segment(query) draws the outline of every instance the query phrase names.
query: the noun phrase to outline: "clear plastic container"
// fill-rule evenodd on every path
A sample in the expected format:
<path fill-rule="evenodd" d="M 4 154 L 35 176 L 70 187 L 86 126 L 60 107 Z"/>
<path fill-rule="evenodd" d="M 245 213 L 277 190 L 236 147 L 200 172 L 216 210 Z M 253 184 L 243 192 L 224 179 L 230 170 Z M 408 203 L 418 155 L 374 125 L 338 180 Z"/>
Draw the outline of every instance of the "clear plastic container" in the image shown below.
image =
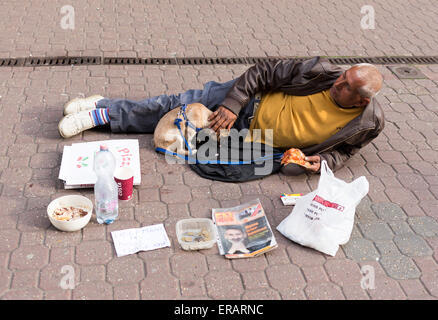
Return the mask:
<path fill-rule="evenodd" d="M 207 249 L 212 247 L 216 242 L 216 230 L 214 224 L 212 220 L 207 218 L 192 218 L 188 219 L 179 220 L 176 224 L 176 233 L 178 241 L 181 246 L 184 250 L 194 250 Z"/>

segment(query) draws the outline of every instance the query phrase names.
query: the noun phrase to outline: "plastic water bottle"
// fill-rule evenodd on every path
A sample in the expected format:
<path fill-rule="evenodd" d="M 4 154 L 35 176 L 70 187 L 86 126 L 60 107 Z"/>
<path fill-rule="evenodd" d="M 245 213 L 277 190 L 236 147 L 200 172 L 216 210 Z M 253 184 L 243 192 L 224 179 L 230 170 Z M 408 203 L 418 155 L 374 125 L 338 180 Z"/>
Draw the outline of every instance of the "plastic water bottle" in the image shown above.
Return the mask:
<path fill-rule="evenodd" d="M 116 161 L 114 156 L 108 149 L 106 145 L 100 145 L 100 151 L 96 153 L 94 160 L 94 170 L 97 176 L 97 180 L 94 186 L 95 204 L 95 209 L 97 220 L 99 224 L 103 223 L 108 224 L 112 223 L 118 216 L 118 187 L 114 179 L 114 173 L 116 165 Z"/>

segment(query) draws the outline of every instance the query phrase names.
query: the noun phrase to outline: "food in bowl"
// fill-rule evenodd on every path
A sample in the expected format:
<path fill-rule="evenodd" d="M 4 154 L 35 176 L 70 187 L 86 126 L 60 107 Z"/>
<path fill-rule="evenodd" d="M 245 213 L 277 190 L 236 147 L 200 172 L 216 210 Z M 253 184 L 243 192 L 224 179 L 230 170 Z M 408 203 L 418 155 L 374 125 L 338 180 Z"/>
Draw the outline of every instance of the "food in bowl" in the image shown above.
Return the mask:
<path fill-rule="evenodd" d="M 68 221 L 78 219 L 83 217 L 87 215 L 88 213 L 89 212 L 81 208 L 71 206 L 69 207 L 62 207 L 55 209 L 52 215 L 55 219 L 62 221 Z"/>
<path fill-rule="evenodd" d="M 207 249 L 212 247 L 216 242 L 216 234 L 215 227 L 212 220 L 207 218 L 190 218 L 179 220 L 176 224 L 176 233 L 178 241 L 181 246 L 183 250 L 194 250 Z"/>
<path fill-rule="evenodd" d="M 48 217 L 53 226 L 62 231 L 78 231 L 87 225 L 92 215 L 93 209 L 93 204 L 91 200 L 86 197 L 79 195 L 67 195 L 55 199 L 47 206 L 47 213 Z"/>
<path fill-rule="evenodd" d="M 185 242 L 196 242 L 209 241 L 212 239 L 210 234 L 206 228 L 202 228 L 204 229 L 193 230 L 184 232 L 182 235 L 181 240 Z"/>

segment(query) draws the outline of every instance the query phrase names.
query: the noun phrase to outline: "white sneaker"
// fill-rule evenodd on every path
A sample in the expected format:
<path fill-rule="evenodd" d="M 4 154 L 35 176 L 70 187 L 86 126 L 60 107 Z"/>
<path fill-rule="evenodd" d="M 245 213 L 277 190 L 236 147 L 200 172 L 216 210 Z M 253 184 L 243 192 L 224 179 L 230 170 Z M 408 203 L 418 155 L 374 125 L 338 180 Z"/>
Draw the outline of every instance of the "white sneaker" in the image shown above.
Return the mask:
<path fill-rule="evenodd" d="M 69 138 L 78 134 L 84 131 L 92 128 L 96 126 L 93 121 L 89 111 L 81 111 L 76 113 L 67 115 L 62 118 L 58 125 L 58 129 L 60 134 L 63 138 Z"/>
<path fill-rule="evenodd" d="M 105 98 L 99 95 L 94 95 L 86 98 L 75 98 L 66 103 L 64 107 L 64 115 L 66 115 L 76 113 L 81 111 L 90 110 L 96 109 L 96 103 L 100 100 Z"/>

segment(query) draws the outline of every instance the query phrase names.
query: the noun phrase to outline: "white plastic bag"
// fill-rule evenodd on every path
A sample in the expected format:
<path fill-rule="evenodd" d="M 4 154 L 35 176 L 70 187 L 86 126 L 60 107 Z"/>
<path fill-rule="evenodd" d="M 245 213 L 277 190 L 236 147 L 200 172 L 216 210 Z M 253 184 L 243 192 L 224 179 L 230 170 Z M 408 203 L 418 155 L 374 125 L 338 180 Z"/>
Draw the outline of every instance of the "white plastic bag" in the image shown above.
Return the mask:
<path fill-rule="evenodd" d="M 369 184 L 366 178 L 362 176 L 350 183 L 348 183 L 335 177 L 325 161 L 321 162 L 321 174 L 317 189 L 298 199 L 296 204 L 290 215 L 283 220 L 277 227 L 278 231 L 291 240 L 305 246 L 310 247 L 332 256 L 335 256 L 339 246 L 348 242 L 353 228 L 355 211 L 356 207 L 364 196 L 368 193 L 369 188 Z"/>

